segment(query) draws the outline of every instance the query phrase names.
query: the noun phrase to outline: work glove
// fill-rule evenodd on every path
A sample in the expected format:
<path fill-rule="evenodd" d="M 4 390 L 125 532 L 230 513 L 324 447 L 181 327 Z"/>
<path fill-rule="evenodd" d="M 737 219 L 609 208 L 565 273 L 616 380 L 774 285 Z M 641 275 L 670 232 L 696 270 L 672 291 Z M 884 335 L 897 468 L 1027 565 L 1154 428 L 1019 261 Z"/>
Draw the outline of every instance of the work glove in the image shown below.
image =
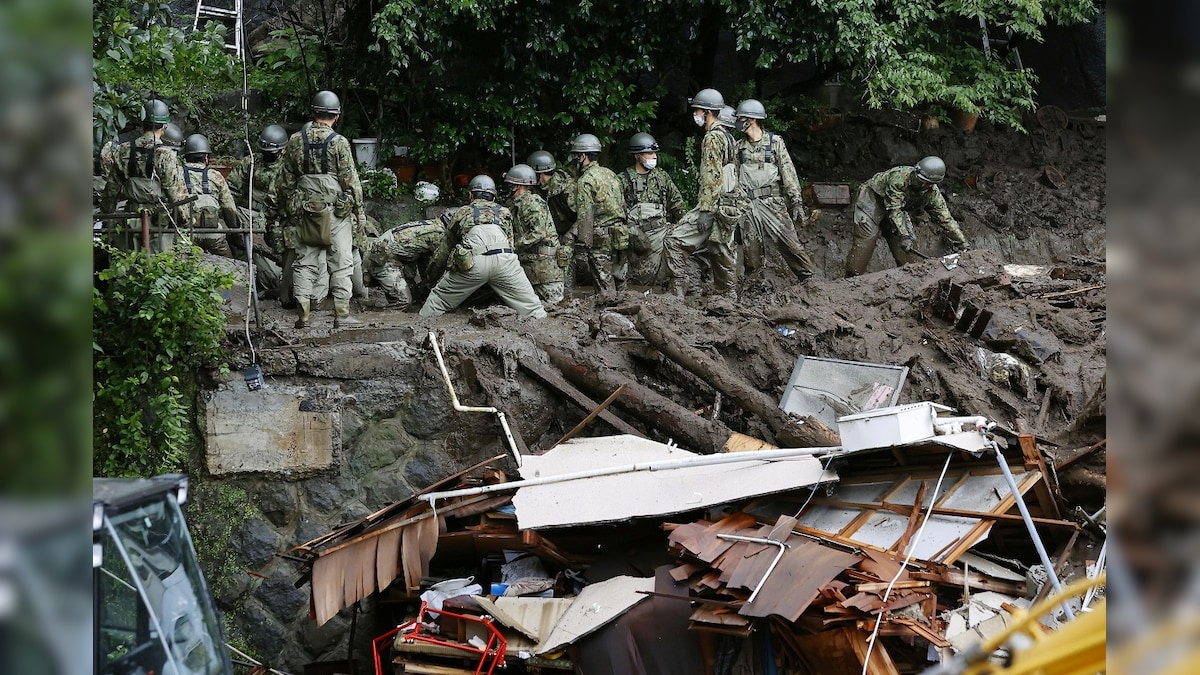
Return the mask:
<path fill-rule="evenodd" d="M 699 228 L 706 230 L 711 229 L 715 223 L 716 215 L 714 211 L 700 211 L 698 214 L 697 221 Z"/>
<path fill-rule="evenodd" d="M 912 252 L 914 247 L 914 238 L 910 236 L 902 236 L 901 239 L 901 243 L 902 249 L 906 252 Z"/>
<path fill-rule="evenodd" d="M 806 228 L 809 224 L 809 215 L 807 210 L 802 201 L 796 200 L 791 205 L 791 213 L 795 226 L 801 228 Z"/>

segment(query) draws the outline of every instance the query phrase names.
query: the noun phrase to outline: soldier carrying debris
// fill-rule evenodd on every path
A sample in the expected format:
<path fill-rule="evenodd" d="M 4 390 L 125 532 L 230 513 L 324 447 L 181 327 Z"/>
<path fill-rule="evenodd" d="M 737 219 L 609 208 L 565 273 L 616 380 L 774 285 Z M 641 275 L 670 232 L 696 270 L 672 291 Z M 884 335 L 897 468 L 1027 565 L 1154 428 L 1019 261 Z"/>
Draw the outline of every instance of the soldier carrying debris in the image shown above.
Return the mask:
<path fill-rule="evenodd" d="M 914 166 L 898 166 L 879 173 L 863 184 L 854 208 L 854 242 L 845 262 L 845 275 L 850 277 L 862 274 L 866 269 L 874 252 L 876 243 L 881 235 L 885 238 L 897 265 L 903 265 L 915 261 L 914 250 L 915 233 L 910 215 L 924 211 L 942 231 L 943 238 L 957 251 L 967 250 L 968 244 L 957 223 L 950 214 L 938 185 L 945 177 L 946 165 L 938 156 L 926 156 Z"/>

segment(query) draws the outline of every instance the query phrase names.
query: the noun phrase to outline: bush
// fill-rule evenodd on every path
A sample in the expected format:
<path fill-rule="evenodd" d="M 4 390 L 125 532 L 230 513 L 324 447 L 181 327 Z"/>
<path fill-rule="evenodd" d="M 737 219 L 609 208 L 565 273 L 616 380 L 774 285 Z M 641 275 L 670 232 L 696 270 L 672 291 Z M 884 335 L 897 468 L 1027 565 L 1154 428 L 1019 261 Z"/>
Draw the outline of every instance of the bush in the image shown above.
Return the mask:
<path fill-rule="evenodd" d="M 233 276 L 203 261 L 196 247 L 186 252 L 172 252 L 150 255 L 137 251 L 120 251 L 98 243 L 111 258 L 110 266 L 97 274 L 98 284 L 93 290 L 94 453 L 93 470 L 96 476 L 146 476 L 185 469 L 190 450 L 198 444 L 191 420 L 193 411 L 191 397 L 203 368 L 226 370 L 222 346 L 225 318 L 221 291 L 232 287 Z"/>

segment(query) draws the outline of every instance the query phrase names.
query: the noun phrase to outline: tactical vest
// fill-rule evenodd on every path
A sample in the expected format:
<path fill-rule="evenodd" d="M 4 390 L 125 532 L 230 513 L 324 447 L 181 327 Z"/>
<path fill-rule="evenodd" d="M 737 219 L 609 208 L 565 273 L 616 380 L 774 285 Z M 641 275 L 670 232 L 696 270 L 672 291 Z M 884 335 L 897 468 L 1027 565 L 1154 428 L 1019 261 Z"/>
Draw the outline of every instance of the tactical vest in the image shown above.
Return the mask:
<path fill-rule="evenodd" d="M 329 144 L 340 135 L 332 131 L 322 142 L 310 142 L 309 137 L 310 131 L 300 132 L 303 145 L 303 155 L 300 167 L 303 173 L 296 182 L 293 210 L 300 218 L 300 242 L 312 246 L 332 246 L 333 220 L 349 217 L 351 206 L 343 196 L 343 190 L 337 178 L 329 172 Z M 319 150 L 320 154 L 319 172 L 313 155 Z"/>
<path fill-rule="evenodd" d="M 154 154 L 159 145 L 143 148 L 130 141 L 130 153 L 127 168 L 127 180 L 124 187 L 125 195 L 131 202 L 142 204 L 155 204 L 160 202 L 163 197 L 162 185 L 155 175 Z M 140 160 L 138 156 L 144 156 L 144 160 Z"/>
<path fill-rule="evenodd" d="M 635 200 L 634 204 L 629 207 L 627 216 L 629 225 L 643 230 L 651 230 L 665 226 L 666 207 L 661 201 L 649 201 L 644 198 L 647 189 L 650 185 L 649 174 L 644 176 L 637 174 L 635 178 L 636 171 L 627 168 L 622 174 Z"/>
<path fill-rule="evenodd" d="M 780 172 L 774 156 L 773 143 L 774 135 L 768 131 L 766 147 L 763 160 L 746 163 L 744 146 L 738 150 L 739 181 L 750 199 L 760 199 L 765 197 L 782 196 L 782 185 Z"/>
<path fill-rule="evenodd" d="M 185 165 L 183 169 L 185 185 L 189 195 L 196 195 L 197 199 L 192 204 L 193 222 L 196 227 L 207 228 L 217 228 L 221 223 L 219 202 L 212 191 L 209 176 L 210 169 L 206 167 L 202 169 L 191 168 Z M 192 179 L 192 174 L 200 174 L 200 188 L 198 192 Z"/>

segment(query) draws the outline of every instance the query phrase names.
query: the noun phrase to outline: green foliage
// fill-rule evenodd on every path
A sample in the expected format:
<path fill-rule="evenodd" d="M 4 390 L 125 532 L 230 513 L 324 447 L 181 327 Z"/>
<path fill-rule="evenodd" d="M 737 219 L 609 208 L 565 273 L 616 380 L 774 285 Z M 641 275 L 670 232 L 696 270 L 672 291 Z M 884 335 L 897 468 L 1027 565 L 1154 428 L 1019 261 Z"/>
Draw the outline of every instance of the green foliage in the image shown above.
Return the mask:
<path fill-rule="evenodd" d="M 143 252 L 120 251 L 98 243 L 112 258 L 109 267 L 98 274 L 100 286 L 93 290 L 94 393 L 93 470 L 97 476 L 144 476 L 182 470 L 196 441 L 191 421 L 191 397 L 199 371 L 204 368 L 225 368 L 222 344 L 224 320 L 222 290 L 230 288 L 234 277 L 203 261 L 195 247 L 190 253 L 170 252 L 147 256 Z"/>
<path fill-rule="evenodd" d="M 169 3 L 161 0 L 150 0 L 144 3 L 126 3 L 115 0 L 99 0 L 93 4 L 93 140 L 96 147 L 113 138 L 131 124 L 139 122 L 142 104 L 146 96 L 175 97 L 186 107 L 195 108 L 213 95 L 241 84 L 235 68 L 238 62 L 225 46 L 225 27 L 213 21 L 200 32 L 173 26 Z"/>
<path fill-rule="evenodd" d="M 388 168 L 369 168 L 364 164 L 358 164 L 358 171 L 363 191 L 364 197 L 376 200 L 396 200 L 402 197 L 406 192 L 411 191 L 411 186 L 399 184 L 395 173 Z"/>
<path fill-rule="evenodd" d="M 746 0 L 720 0 L 727 12 L 728 24 L 734 28 L 738 50 L 757 54 L 756 65 L 760 68 L 812 61 L 831 72 L 843 72 L 862 86 L 869 106 L 904 108 L 943 104 L 969 112 L 980 112 L 984 118 L 1021 130 L 1021 112 L 1032 108 L 1035 77 L 1031 69 L 1021 69 L 994 54 L 989 60 L 982 47 L 978 18 L 983 17 L 995 34 L 1006 29 L 1021 37 L 1041 42 L 1041 30 L 1049 20 L 1067 25 L 1089 20 L 1097 13 L 1094 0 L 1008 0 L 905 0 L 888 4 L 847 0 L 833 0 L 815 4 L 793 0 L 767 4 Z"/>
<path fill-rule="evenodd" d="M 686 140 L 683 152 L 684 159 L 681 161 L 666 153 L 659 153 L 659 157 L 662 162 L 662 168 L 670 175 L 680 192 L 685 204 L 695 204 L 698 197 L 699 183 L 699 150 L 700 136 L 691 136 Z"/>
<path fill-rule="evenodd" d="M 326 71 L 327 65 L 326 51 L 322 49 L 319 36 L 293 29 L 272 30 L 270 39 L 254 46 L 255 68 L 249 73 L 249 86 L 262 91 L 273 100 L 280 102 L 280 111 L 285 117 L 303 118 L 308 116 L 309 94 L 315 92 L 313 77 Z"/>
<path fill-rule="evenodd" d="M 246 572 L 239 561 L 234 543 L 242 525 L 257 509 L 246 491 L 233 483 L 216 481 L 194 483 L 189 525 L 200 564 L 214 596 L 224 597 L 230 589 L 236 589 L 239 579 L 245 579 Z M 233 636 L 236 632 L 231 633 L 227 625 L 226 636 Z M 244 646 L 238 645 L 244 651 L 248 651 Z"/>

